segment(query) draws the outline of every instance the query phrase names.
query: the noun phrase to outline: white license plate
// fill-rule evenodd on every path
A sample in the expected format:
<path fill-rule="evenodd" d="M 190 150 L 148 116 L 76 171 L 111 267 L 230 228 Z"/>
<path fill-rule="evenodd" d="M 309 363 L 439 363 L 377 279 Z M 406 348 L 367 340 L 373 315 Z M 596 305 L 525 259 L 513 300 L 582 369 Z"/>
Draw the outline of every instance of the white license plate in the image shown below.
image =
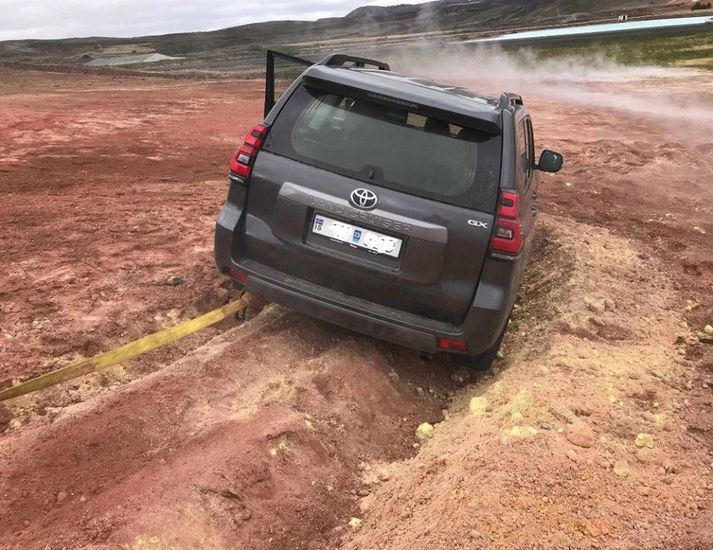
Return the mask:
<path fill-rule="evenodd" d="M 402 244 L 402 240 L 350 224 L 319 215 L 316 215 L 313 223 L 312 232 L 340 242 L 345 243 L 357 248 L 362 248 L 378 254 L 382 254 L 396 258 L 399 256 Z"/>

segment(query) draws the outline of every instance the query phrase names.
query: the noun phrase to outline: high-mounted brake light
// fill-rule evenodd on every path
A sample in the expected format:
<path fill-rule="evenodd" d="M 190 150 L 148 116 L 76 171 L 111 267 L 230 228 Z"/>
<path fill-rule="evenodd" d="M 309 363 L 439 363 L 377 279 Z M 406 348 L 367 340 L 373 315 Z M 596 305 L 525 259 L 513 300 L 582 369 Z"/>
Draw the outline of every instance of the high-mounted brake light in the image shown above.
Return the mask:
<path fill-rule="evenodd" d="M 490 246 L 491 251 L 498 253 L 516 254 L 520 252 L 523 243 L 522 232 L 522 227 L 519 218 L 519 198 L 518 194 L 509 192 L 502 192 L 495 221 L 494 233 L 491 239 Z"/>
<path fill-rule="evenodd" d="M 239 176 L 243 179 L 247 179 L 250 176 L 253 164 L 258 151 L 262 144 L 268 132 L 268 127 L 262 125 L 258 125 L 251 130 L 246 137 L 243 145 L 239 147 L 235 154 L 231 159 L 230 164 L 230 170 L 232 174 Z"/>

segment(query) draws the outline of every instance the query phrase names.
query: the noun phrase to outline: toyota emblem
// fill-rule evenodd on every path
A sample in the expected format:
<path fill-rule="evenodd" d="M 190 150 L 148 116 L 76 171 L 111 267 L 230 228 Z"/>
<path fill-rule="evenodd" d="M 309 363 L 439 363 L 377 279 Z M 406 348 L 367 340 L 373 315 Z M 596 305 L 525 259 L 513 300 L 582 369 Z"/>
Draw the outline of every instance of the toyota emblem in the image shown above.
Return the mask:
<path fill-rule="evenodd" d="M 356 207 L 369 210 L 374 208 L 377 203 L 377 197 L 375 193 L 365 188 L 358 188 L 351 192 L 350 199 L 351 203 Z"/>

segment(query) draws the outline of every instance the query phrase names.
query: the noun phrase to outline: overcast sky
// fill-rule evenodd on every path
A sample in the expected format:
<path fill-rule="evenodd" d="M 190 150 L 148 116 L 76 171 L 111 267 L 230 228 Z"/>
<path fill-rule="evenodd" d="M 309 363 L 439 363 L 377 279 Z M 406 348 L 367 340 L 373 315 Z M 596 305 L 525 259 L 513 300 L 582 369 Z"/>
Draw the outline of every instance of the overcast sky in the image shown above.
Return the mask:
<path fill-rule="evenodd" d="M 362 5 L 392 5 L 400 3 L 421 3 L 416 0 L 209 0 L 0 0 L 0 40 L 35 38 L 56 38 L 98 36 L 110 36 L 125 37 L 188 31 L 210 30 L 262 21 L 291 19 L 312 20 L 324 17 L 343 16 L 353 9 Z"/>

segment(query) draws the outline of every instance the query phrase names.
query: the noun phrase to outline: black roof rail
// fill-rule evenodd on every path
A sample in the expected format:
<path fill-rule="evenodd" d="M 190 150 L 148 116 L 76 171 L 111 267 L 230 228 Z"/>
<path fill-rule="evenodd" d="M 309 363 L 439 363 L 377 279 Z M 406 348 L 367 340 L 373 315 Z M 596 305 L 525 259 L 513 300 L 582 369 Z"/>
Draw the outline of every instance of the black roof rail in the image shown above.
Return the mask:
<path fill-rule="evenodd" d="M 520 95 L 512 93 L 505 92 L 500 96 L 499 101 L 498 107 L 501 109 L 509 109 L 513 107 L 524 105 L 523 99 Z"/>
<path fill-rule="evenodd" d="M 332 66 L 343 66 L 348 63 L 353 63 L 358 68 L 365 68 L 366 65 L 377 67 L 379 70 L 390 71 L 390 67 L 387 63 L 366 58 L 352 56 L 344 54 L 331 54 L 318 63 L 319 65 Z"/>

